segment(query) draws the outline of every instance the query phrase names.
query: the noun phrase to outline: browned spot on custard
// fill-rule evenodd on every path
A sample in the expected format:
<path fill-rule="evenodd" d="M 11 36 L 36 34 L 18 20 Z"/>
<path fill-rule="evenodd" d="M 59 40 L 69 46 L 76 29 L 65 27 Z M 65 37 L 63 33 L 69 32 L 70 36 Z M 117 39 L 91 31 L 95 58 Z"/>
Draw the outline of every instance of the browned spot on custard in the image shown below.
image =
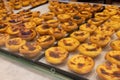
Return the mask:
<path fill-rule="evenodd" d="M 106 15 L 99 15 L 101 14 L 97 15 L 101 17 L 106 17 Z"/>
<path fill-rule="evenodd" d="M 60 58 L 59 53 L 51 51 L 50 52 L 50 56 L 54 58 L 59 58 L 59 56 Z"/>
<path fill-rule="evenodd" d="M 17 27 L 12 27 L 12 31 L 14 32 L 19 30 L 19 28 Z"/>
<path fill-rule="evenodd" d="M 120 68 L 120 65 L 117 65 L 118 68 Z"/>
<path fill-rule="evenodd" d="M 97 22 L 99 21 L 94 18 L 90 19 L 95 22 Z"/>
<path fill-rule="evenodd" d="M 75 63 L 74 62 L 70 62 L 70 64 L 75 65 Z"/>
<path fill-rule="evenodd" d="M 112 10 L 108 9 L 108 12 L 112 12 Z"/>
<path fill-rule="evenodd" d="M 45 14 L 45 16 L 49 16 L 53 14 Z"/>
<path fill-rule="evenodd" d="M 90 49 L 85 49 L 88 51 L 96 51 L 97 49 L 98 48 L 94 48 Z"/>
<path fill-rule="evenodd" d="M 73 6 L 73 9 L 74 7 L 77 11 L 78 7 L 77 6 Z"/>
<path fill-rule="evenodd" d="M 77 20 L 81 19 L 81 17 L 76 15 L 77 16 L 72 17 Z"/>
<path fill-rule="evenodd" d="M 11 40 L 7 43 L 10 45 L 18 45 L 19 43 L 18 44 L 17 40 Z"/>
<path fill-rule="evenodd" d="M 85 34 L 83 33 L 74 33 L 75 36 L 83 36 Z"/>
<path fill-rule="evenodd" d="M 101 38 L 99 39 L 101 40 L 105 40 L 107 38 L 103 37 Z"/>
<path fill-rule="evenodd" d="M 53 40 L 52 36 L 50 36 L 43 41 L 46 42 L 52 40 Z"/>
<path fill-rule="evenodd" d="M 30 30 L 21 30 L 21 34 L 24 35 L 28 35 L 32 33 L 32 31 Z"/>
<path fill-rule="evenodd" d="M 112 74 L 116 77 L 120 77 L 120 71 L 116 71 Z"/>
<path fill-rule="evenodd" d="M 85 58 L 83 59 L 88 59 L 88 57 L 86 56 L 82 56 Z"/>
<path fill-rule="evenodd" d="M 79 68 L 85 67 L 83 66 L 86 64 L 81 63 L 79 63 L 77 64 Z"/>
<path fill-rule="evenodd" d="M 114 58 L 119 61 L 120 61 L 120 55 L 116 55 L 112 57 Z"/>
<path fill-rule="evenodd" d="M 71 43 L 67 43 L 66 39 L 65 41 L 64 39 L 63 42 L 66 46 L 72 46 L 72 44 Z"/>
<path fill-rule="evenodd" d="M 32 51 L 36 49 L 32 44 L 28 43 L 26 43 L 26 45 L 30 51 Z"/>
<path fill-rule="evenodd" d="M 22 47 L 21 45 L 21 49 L 24 49 L 23 45 Z"/>
<path fill-rule="evenodd" d="M 8 18 L 6 16 L 2 18 L 2 20 L 6 20 Z"/>
<path fill-rule="evenodd" d="M 5 28 L 7 25 L 4 24 L 0 24 L 0 29 Z"/>
<path fill-rule="evenodd" d="M 80 59 L 81 57 L 82 56 L 77 56 L 76 59 Z"/>
<path fill-rule="evenodd" d="M 69 20 L 69 25 L 72 26 L 74 24 L 70 21 Z"/>
<path fill-rule="evenodd" d="M 92 25 L 88 23 L 87 22 L 86 27 L 90 27 Z"/>
<path fill-rule="evenodd" d="M 57 8 L 53 9 L 59 12 L 59 9 Z"/>
<path fill-rule="evenodd" d="M 51 27 L 47 25 L 43 25 L 42 28 L 45 29 L 49 29 Z"/>
<path fill-rule="evenodd" d="M 92 45 L 92 43 L 88 43 L 88 45 Z"/>
<path fill-rule="evenodd" d="M 112 64 L 111 62 L 106 62 L 106 68 L 110 70 L 111 70 L 112 66 L 111 68 Z"/>
<path fill-rule="evenodd" d="M 109 75 L 109 73 L 105 71 L 105 70 L 101 68 L 100 70 L 102 71 L 100 72 L 106 75 Z"/>

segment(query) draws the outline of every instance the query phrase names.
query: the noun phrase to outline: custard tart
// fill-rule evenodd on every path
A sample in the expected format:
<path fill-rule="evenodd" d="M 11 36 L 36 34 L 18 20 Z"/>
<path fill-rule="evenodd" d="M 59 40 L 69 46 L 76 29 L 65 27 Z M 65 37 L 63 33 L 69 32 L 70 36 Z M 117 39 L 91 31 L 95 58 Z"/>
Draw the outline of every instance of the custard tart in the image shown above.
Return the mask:
<path fill-rule="evenodd" d="M 119 80 L 120 78 L 120 67 L 113 63 L 108 62 L 104 62 L 106 63 L 100 64 L 97 68 L 97 70 L 96 70 L 99 77 L 100 78 L 103 80 Z"/>
<path fill-rule="evenodd" d="M 50 47 L 52 48 L 48 48 L 45 52 L 45 57 L 46 61 L 52 64 L 56 64 L 54 65 L 58 64 L 61 64 L 62 63 L 67 59 L 68 55 L 68 51 L 61 47 Z"/>
<path fill-rule="evenodd" d="M 55 37 L 50 35 L 43 35 L 45 36 L 40 36 L 37 40 L 38 44 L 43 48 L 47 48 L 53 45 L 54 45 L 55 39 Z"/>
<path fill-rule="evenodd" d="M 68 51 L 72 51 L 76 50 L 79 45 L 80 44 L 78 40 L 74 38 L 68 37 L 69 38 L 64 38 L 58 41 L 58 46 L 59 46 L 67 50 Z"/>
<path fill-rule="evenodd" d="M 40 53 L 40 51 L 43 49 L 36 43 L 27 43 L 23 45 L 19 48 L 20 55 L 21 54 L 26 57 L 29 58 L 33 58 L 37 57 Z"/>
<path fill-rule="evenodd" d="M 93 58 L 98 57 L 96 56 L 100 55 L 101 51 L 102 53 L 102 48 L 97 45 L 98 44 L 90 43 L 85 43 L 81 44 L 78 48 L 78 50 L 80 53 L 81 54 L 92 57 Z"/>
<path fill-rule="evenodd" d="M 113 63 L 118 64 L 116 65 L 120 65 L 120 51 L 117 51 L 113 50 L 115 51 L 110 51 L 106 53 L 105 59 L 110 62 Z"/>
<path fill-rule="evenodd" d="M 79 74 L 86 74 L 90 72 L 90 70 L 91 72 L 93 68 L 95 63 L 93 59 L 91 57 L 83 55 L 73 55 L 75 56 L 71 56 L 73 57 L 69 59 L 68 62 L 68 67 L 70 70 Z"/>
<path fill-rule="evenodd" d="M 25 40 L 33 40 L 36 36 L 37 34 L 35 30 L 31 29 L 24 28 L 22 29 L 21 29 L 18 35 L 19 35 L 19 37 Z"/>
<path fill-rule="evenodd" d="M 74 31 L 70 36 L 76 39 L 80 42 L 85 42 L 88 38 L 90 36 L 89 32 L 85 31 L 78 30 L 80 31 Z"/>
<path fill-rule="evenodd" d="M 20 47 L 26 43 L 26 41 L 20 38 L 9 38 L 11 39 L 7 39 L 5 43 L 6 48 L 11 51 L 13 52 L 17 52 L 18 51 Z"/>

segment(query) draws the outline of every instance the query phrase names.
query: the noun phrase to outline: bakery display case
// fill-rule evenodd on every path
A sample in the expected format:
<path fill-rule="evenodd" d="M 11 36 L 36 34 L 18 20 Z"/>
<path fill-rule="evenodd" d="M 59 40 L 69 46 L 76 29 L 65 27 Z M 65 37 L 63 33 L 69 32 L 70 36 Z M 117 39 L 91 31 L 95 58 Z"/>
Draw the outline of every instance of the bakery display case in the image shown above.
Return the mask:
<path fill-rule="evenodd" d="M 120 57 L 119 46 L 120 40 L 119 42 L 120 16 L 120 10 L 119 6 L 90 3 L 72 2 L 58 2 L 54 1 L 48 3 L 42 4 L 35 6 L 29 6 L 25 8 L 21 8 L 20 10 L 13 10 L 13 13 L 9 14 L 8 15 L 7 10 L 5 10 L 1 9 L 1 13 L 0 24 L 1 25 L 0 32 L 0 47 L 1 45 L 0 51 L 2 52 L 16 57 L 27 62 L 31 63 L 37 67 L 37 68 L 42 67 L 54 73 L 58 73 L 70 78 L 74 80 L 100 80 L 100 78 L 103 80 L 109 80 L 113 77 L 113 80 L 119 80 L 120 78 Z M 3 12 L 4 10 L 7 12 Z M 24 5 L 26 5 L 25 2 Z"/>

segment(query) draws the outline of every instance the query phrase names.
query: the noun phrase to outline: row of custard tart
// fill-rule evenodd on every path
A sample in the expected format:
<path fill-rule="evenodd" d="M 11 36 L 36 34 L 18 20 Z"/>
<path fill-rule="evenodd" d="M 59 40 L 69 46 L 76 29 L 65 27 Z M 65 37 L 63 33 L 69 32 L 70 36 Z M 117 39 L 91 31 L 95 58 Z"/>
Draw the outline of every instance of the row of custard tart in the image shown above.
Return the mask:
<path fill-rule="evenodd" d="M 55 41 L 55 40 L 54 36 L 50 35 L 46 35 L 38 37 L 36 40 L 37 41 L 31 41 L 33 42 L 29 41 L 26 41 L 26 40 L 19 37 L 13 37 L 8 34 L 4 33 L 0 33 L 0 37 L 1 41 L 0 39 L 0 45 L 1 47 L 5 46 L 8 50 L 9 51 L 14 52 L 14 53 L 18 52 L 24 56 L 24 57 L 33 58 L 37 57 L 41 52 L 41 51 L 43 48 L 47 48 L 53 46 Z"/>
<path fill-rule="evenodd" d="M 102 5 L 92 5 L 87 3 L 83 4 L 77 4 L 79 3 L 73 4 L 69 3 L 67 4 L 55 2 L 51 2 L 49 7 L 50 11 L 54 13 L 62 23 L 64 20 L 62 19 L 64 18 L 66 18 L 65 22 L 66 20 L 70 20 L 69 16 L 72 17 L 72 21 L 76 22 L 78 24 L 82 24 L 83 23 L 90 18 L 94 16 L 92 15 L 97 11 L 99 11 L 102 7 Z M 69 15 L 64 15 L 64 14 L 68 14 Z M 92 11 L 93 8 L 94 11 Z M 97 7 L 92 7 L 95 6 Z M 62 17 L 60 16 L 63 16 L 63 18 Z"/>
<path fill-rule="evenodd" d="M 21 52 L 19 53 L 25 56 L 25 57 L 32 58 L 36 57 L 39 53 L 40 55 L 40 51 L 43 49 L 36 43 L 29 43 L 22 39 L 18 37 L 14 38 L 9 38 L 11 37 L 7 34 L 2 34 L 1 32 L 0 37 L 1 40 L 0 41 L 0 46 L 5 46 L 9 51 L 16 52 Z"/>
<path fill-rule="evenodd" d="M 78 55 L 71 56 L 73 57 L 69 59 L 68 62 L 68 68 L 74 72 L 78 73 L 79 74 L 85 74 L 91 71 L 94 65 L 94 62 L 92 58 L 91 57 L 95 58 L 97 56 L 101 53 L 102 49 L 100 47 L 93 43 L 84 43 L 78 46 L 77 44 L 79 44 L 77 40 L 73 38 L 64 38 L 59 41 L 58 42 L 58 47 L 52 47 L 46 50 L 45 52 L 45 56 L 47 61 L 52 64 L 59 64 L 64 63 L 67 59 L 67 58 L 70 53 L 67 53 L 73 51 L 77 49 L 79 49 L 77 50 L 81 53 Z M 119 51 L 117 52 L 118 51 L 114 52 L 114 51 L 106 54 L 106 60 L 107 58 L 109 62 L 109 60 L 112 62 L 117 64 L 113 64 L 114 65 L 118 64 L 119 65 L 120 65 L 119 62 L 119 55 L 120 57 Z M 89 59 L 90 62 L 87 62 L 87 59 L 84 59 L 84 57 Z M 115 77 L 119 78 L 119 76 L 118 76 L 114 77 L 117 78 Z M 110 46 L 114 47 L 112 45 Z M 89 65 L 89 66 L 87 65 L 88 63 Z M 110 43 L 112 44 L 114 43 Z M 84 70 L 85 68 L 85 72 Z M 119 75 L 119 73 L 117 74 Z M 112 56 L 109 56 L 110 55 Z M 112 76 L 112 73 L 111 74 Z"/>
<path fill-rule="evenodd" d="M 91 72 L 93 68 L 95 63 L 93 59 L 92 60 L 92 56 L 93 58 L 100 54 L 102 50 L 102 48 L 93 43 L 89 44 L 91 43 L 87 44 L 89 43 L 84 43 L 80 44 L 80 43 L 77 39 L 70 37 L 68 38 L 64 38 L 59 41 L 58 40 L 58 45 L 57 47 L 53 47 L 49 48 L 45 51 L 45 57 L 46 61 L 52 64 L 56 65 L 64 63 L 67 61 L 67 64 L 67 65 L 70 70 L 79 74 L 85 74 L 90 72 L 90 70 Z M 75 55 L 74 55 L 69 59 L 67 60 L 68 57 L 68 56 L 72 54 L 72 53 L 69 52 L 74 51 L 77 50 L 79 51 L 79 54 Z"/>
<path fill-rule="evenodd" d="M 99 65 L 98 66 L 96 70 L 97 70 L 97 73 L 100 79 L 101 78 L 103 80 L 111 80 L 111 79 L 115 80 L 119 80 L 120 78 L 120 56 L 119 45 L 118 45 L 120 42 L 119 40 L 114 40 L 116 41 L 112 41 L 110 45 L 110 46 L 113 50 L 107 52 L 105 56 L 105 60 L 107 61 Z"/>
<path fill-rule="evenodd" d="M 54 1 L 50 2 L 50 3 L 49 7 L 50 11 L 54 12 L 56 15 L 66 13 L 68 13 L 72 15 L 76 15 L 78 13 L 85 14 L 87 13 L 83 11 L 86 11 L 92 13 L 99 11 L 101 11 L 103 8 L 101 4 L 96 4 L 82 3 L 66 3 L 68 4 L 61 3 Z"/>
<path fill-rule="evenodd" d="M 113 28 L 105 25 L 101 25 L 102 24 L 104 23 L 102 22 L 100 23 L 99 24 L 99 25 L 87 23 L 80 26 L 80 30 L 78 31 L 73 32 L 70 36 L 73 38 L 64 38 L 59 41 L 58 42 L 58 46 L 65 49 L 69 52 L 73 51 L 77 49 L 82 55 L 80 55 L 76 55 L 74 56 L 69 60 L 68 61 L 68 65 L 69 69 L 73 71 L 74 72 L 81 74 L 84 74 L 90 72 L 92 70 L 94 63 L 94 61 L 89 61 L 92 62 L 88 64 L 92 64 L 90 66 L 86 67 L 84 65 L 84 63 L 82 64 L 77 60 L 74 59 L 75 57 L 79 56 L 79 60 L 80 56 L 82 56 L 83 57 L 83 55 L 89 57 L 87 56 L 94 58 L 96 57 L 101 53 L 102 49 L 101 47 L 104 47 L 110 42 L 111 38 L 110 38 L 115 31 L 116 29 Z M 64 61 L 68 59 L 67 58 L 66 58 L 68 56 L 66 51 L 66 54 L 64 54 L 60 51 L 58 50 L 60 49 L 55 49 L 58 47 L 53 47 L 46 50 L 45 55 L 47 61 L 52 64 L 60 64 L 64 62 L 66 62 Z M 95 18 L 101 20 L 98 18 L 103 18 L 104 15 L 109 17 L 104 18 L 106 19 L 103 19 L 104 22 L 110 18 L 110 21 L 119 20 L 119 16 L 114 14 L 110 15 L 111 16 L 106 15 L 102 13 L 99 14 L 102 14 L 103 16 L 99 15 L 95 16 Z M 87 37 L 90 37 L 89 40 L 91 43 L 83 43 L 79 45 L 76 44 L 79 44 L 81 42 L 83 42 L 87 39 L 89 38 Z M 66 55 L 66 57 L 63 57 L 64 59 L 61 58 L 61 56 L 63 56 Z M 82 57 L 81 63 L 82 61 L 85 62 L 84 58 L 83 59 Z M 82 71 L 83 67 L 86 71 L 87 72 Z M 72 58 L 75 60 L 72 63 Z M 81 67 L 81 68 L 82 69 L 79 68 L 77 67 Z M 100 24 L 101 26 L 99 26 Z M 104 39 L 104 43 L 103 41 Z M 88 68 L 86 69 L 84 68 Z M 100 17 L 97 17 L 98 16 Z M 98 26 L 100 27 L 97 27 Z M 75 39 L 77 40 L 74 40 Z M 79 40 L 79 43 L 78 42 Z M 87 65 L 87 62 L 86 63 Z"/>
<path fill-rule="evenodd" d="M 8 13 L 6 8 L 2 2 L 0 2 L 0 12 L 1 16 L 0 14 L 0 19 L 1 21 L 4 17 L 8 16 Z"/>
<path fill-rule="evenodd" d="M 45 20 L 53 19 L 54 18 L 54 14 L 53 13 L 47 13 L 42 15 L 43 19 L 42 19 L 38 17 L 37 18 L 35 17 L 35 18 L 32 18 L 33 21 L 38 25 L 38 24 L 41 24 L 43 20 L 43 19 Z M 75 23 L 73 25 L 71 21 L 69 23 L 66 22 L 66 23 L 65 22 L 62 28 L 67 31 L 73 31 L 71 30 L 72 28 L 73 30 L 76 29 L 77 27 Z M 58 15 L 58 19 L 59 21 L 64 22 L 70 20 L 71 18 L 70 18 L 70 15 L 67 15 L 67 14 L 61 14 L 61 15 Z M 48 21 L 46 23 L 51 24 L 48 26 L 55 27 L 58 26 L 59 22 L 57 20 L 50 20 L 50 21 Z M 83 23 L 81 22 L 82 21 L 82 19 L 79 20 L 75 20 L 73 19 L 72 21 L 74 21 L 79 24 L 79 23 Z M 29 17 L 27 17 L 27 20 L 25 16 L 23 20 L 25 20 L 25 21 L 28 20 L 29 21 L 30 19 Z M 71 25 L 74 26 L 74 27 L 72 27 L 70 26 L 70 27 L 66 27 L 66 26 Z M 35 24 L 33 22 L 30 22 L 28 24 L 26 24 L 27 25 L 30 24 L 29 26 L 31 25 L 30 23 L 32 23 Z M 63 18 L 59 16 L 65 16 Z M 54 26 L 54 24 L 56 25 Z M 54 23 L 52 24 L 52 23 Z M 64 26 L 65 25 L 65 27 Z M 29 13 L 29 12 L 28 13 Z M 25 15 L 26 16 L 26 15 Z M 95 21 L 95 20 L 94 20 Z M 97 22 L 96 22 L 97 23 Z M 71 28 L 70 28 L 71 27 Z M 75 28 L 74 27 L 75 27 Z M 70 30 L 69 30 L 70 29 Z"/>
<path fill-rule="evenodd" d="M 37 30 L 38 30 L 38 32 L 40 31 L 41 34 L 48 33 L 46 31 L 49 31 L 49 26 L 56 27 L 56 25 L 58 25 L 59 23 L 56 24 L 55 26 L 52 25 L 52 24 L 49 25 L 49 26 L 46 26 L 46 25 L 43 27 L 43 25 L 42 26 L 43 28 L 46 29 L 46 27 L 48 28 L 47 30 L 43 30 L 43 33 L 42 32 L 41 28 L 38 27 Z M 27 22 L 25 24 L 26 25 L 26 28 L 34 28 L 35 26 L 33 22 Z M 19 13 L 20 15 L 25 16 L 28 15 L 30 13 L 30 17 L 32 13 L 28 11 L 28 12 L 24 11 Z M 77 27 L 75 27 L 72 22 L 69 22 L 68 24 L 73 25 L 72 27 L 70 26 L 71 28 L 70 28 L 70 31 L 71 31 L 71 29 L 73 30 L 76 29 Z M 29 18 L 27 20 L 26 17 L 23 17 L 24 18 L 23 21 L 25 20 L 25 21 L 29 21 Z M 39 18 L 39 12 L 36 12 L 34 15 L 32 15 L 34 17 L 35 14 L 37 14 Z M 63 27 L 64 30 L 69 30 L 69 28 L 66 27 L 66 29 Z M 51 20 L 51 23 L 52 21 L 55 21 L 54 25 L 56 23 L 56 20 Z M 45 15 L 43 15 L 44 19 L 46 19 Z M 40 23 L 37 23 L 37 21 L 35 20 L 36 21 L 36 24 L 40 24 Z M 48 24 L 50 23 L 50 21 L 47 21 Z M 66 26 L 68 26 L 66 22 Z M 25 12 L 24 14 L 21 13 Z M 16 17 L 19 18 L 19 17 Z M 22 21 L 22 18 L 21 21 Z M 36 16 L 35 17 L 36 18 Z M 39 20 L 38 21 L 39 22 Z M 29 26 L 27 27 L 27 26 Z M 65 19 L 64 19 L 65 20 Z M 11 22 L 12 22 L 12 21 Z M 13 21 L 14 22 L 14 21 Z M 22 24 L 23 25 L 23 24 Z M 32 26 L 31 25 L 32 25 Z M 31 26 L 31 27 L 30 27 Z M 44 27 L 45 27 L 45 28 Z M 13 28 L 14 29 L 14 28 Z M 72 28 L 73 28 L 73 29 Z M 39 29 L 40 29 L 40 30 Z M 45 31 L 45 32 L 44 32 Z"/>
<path fill-rule="evenodd" d="M 36 35 L 38 33 L 41 35 L 51 34 L 55 36 L 56 39 L 59 39 L 65 36 L 66 32 L 70 32 L 76 30 L 78 27 L 76 23 L 71 21 L 67 22 L 64 22 L 60 24 L 59 20 L 53 19 L 54 18 L 54 14 L 50 12 L 45 14 L 42 14 L 40 17 L 40 12 L 37 11 L 33 12 L 29 11 L 31 10 L 25 10 L 21 11 L 17 14 L 12 14 L 8 17 L 5 18 L 4 21 L 1 22 L 1 27 L 0 32 L 6 32 L 11 35 L 17 35 L 15 36 L 19 35 L 17 36 L 22 35 L 24 35 L 24 33 L 26 33 L 25 35 L 27 35 L 28 33 L 28 37 L 30 35 L 33 37 L 30 39 L 25 39 L 28 40 L 32 40 Z M 59 28 L 59 23 L 60 25 L 61 28 Z M 62 20 L 66 20 L 65 18 Z M 68 20 L 70 18 L 69 16 Z M 62 21 L 61 18 L 60 20 Z M 26 36 L 25 38 L 27 38 Z M 61 34 L 63 35 L 60 35 Z"/>
<path fill-rule="evenodd" d="M 53 28 L 45 24 L 40 25 L 36 27 L 34 26 L 30 26 L 34 28 L 29 28 L 31 27 L 27 25 L 26 27 L 23 23 L 12 25 L 14 24 L 13 22 L 11 26 L 11 24 L 6 24 L 2 22 L 1 21 L 0 26 L 1 24 L 0 29 L 1 27 L 0 31 L 1 33 L 5 33 L 4 32 L 9 34 L 11 36 L 15 36 L 20 37 L 25 40 L 29 41 L 33 40 L 39 36 L 44 35 L 52 35 L 56 38 L 54 39 L 59 39 L 65 37 L 66 35 L 66 31 L 62 30 L 64 29 L 58 28 Z M 26 22 L 25 24 L 27 24 Z"/>
<path fill-rule="evenodd" d="M 100 54 L 102 50 L 103 49 L 96 44 L 92 43 L 84 43 L 80 44 L 79 41 L 74 38 L 64 38 L 59 41 L 58 42 L 58 47 L 52 47 L 46 50 L 45 53 L 45 57 L 46 61 L 50 63 L 55 65 L 57 64 L 61 64 L 67 61 L 67 64 L 67 65 L 70 70 L 79 74 L 85 74 L 90 72 L 90 70 L 91 72 L 93 68 L 95 63 L 93 59 L 91 58 L 94 58 Z M 67 58 L 71 53 L 69 52 L 76 50 L 76 48 L 79 52 L 79 54 L 71 56 L 73 57 L 68 60 L 67 59 Z"/>
<path fill-rule="evenodd" d="M 115 51 L 110 51 L 106 53 L 105 59 L 108 60 L 104 63 L 99 65 L 96 70 L 97 70 L 98 76 L 103 80 L 111 80 L 111 79 L 115 80 L 119 80 L 120 78 L 120 66 L 119 68 L 120 64 L 120 52 L 118 51 L 119 49 L 119 40 L 114 40 L 116 41 L 112 41 L 110 44 L 111 48 Z M 114 6 L 115 10 L 114 8 L 113 13 L 111 10 L 109 14 L 111 15 L 109 16 L 113 16 L 111 17 L 110 18 L 107 22 L 104 23 L 103 27 L 104 25 L 107 26 L 107 30 L 110 30 L 108 29 L 113 28 L 112 32 L 113 31 L 118 31 L 116 34 L 118 37 L 119 39 L 119 33 L 118 29 L 119 31 L 120 26 L 119 28 L 120 23 L 119 25 L 120 18 L 119 13 L 118 15 L 115 9 L 117 8 L 115 7 Z M 108 35 L 109 37 L 110 35 L 111 37 L 110 32 L 105 32 L 104 29 L 100 28 L 103 30 L 102 33 Z M 100 29 L 97 29 L 99 30 L 96 30 L 98 33 Z M 115 15 L 116 13 L 117 15 Z M 113 32 L 112 33 L 113 35 Z"/>
<path fill-rule="evenodd" d="M 94 17 L 96 18 L 92 18 L 91 17 L 93 16 L 94 12 L 89 12 L 92 11 L 91 8 L 92 5 L 88 4 L 89 3 L 77 4 L 72 4 L 68 3 L 70 4 L 66 4 L 55 2 L 51 2 L 51 5 L 49 6 L 51 11 L 55 14 L 61 22 L 65 21 L 70 20 L 69 16 L 68 15 L 64 15 L 64 14 L 68 14 L 72 17 L 72 21 L 76 22 L 77 24 L 81 24 L 83 23 L 90 18 L 91 18 L 87 23 L 91 23 L 94 24 L 98 26 L 108 19 L 113 15 L 117 14 L 119 12 L 119 8 L 117 6 L 113 6 L 109 5 L 105 6 L 105 10 L 103 10 L 103 12 L 96 13 L 96 11 Z M 99 6 L 98 11 L 99 9 L 100 8 L 103 6 L 100 7 L 100 5 L 95 5 L 98 6 Z M 67 10 L 71 12 L 67 12 L 66 8 L 67 9 L 69 9 L 69 10 Z M 59 18 L 61 16 L 63 16 L 63 18 Z M 82 10 L 81 9 L 80 11 L 81 7 L 83 7 Z M 64 17 L 65 19 L 65 20 L 63 19 Z M 84 9 L 87 8 L 89 9 Z M 70 10 L 72 10 L 73 8 L 73 11 Z M 95 8 L 97 8 L 96 6 Z M 80 10 L 77 10 L 78 9 Z"/>
<path fill-rule="evenodd" d="M 101 64 L 97 67 L 97 71 L 96 69 L 98 75 L 101 80 L 112 80 L 110 79 L 115 80 L 119 80 L 120 78 L 120 66 L 114 63 L 112 63 L 107 61 Z"/>
<path fill-rule="evenodd" d="M 83 55 L 75 55 L 67 61 L 68 67 L 68 68 L 74 72 L 81 74 L 85 74 L 89 72 L 93 69 L 94 65 L 94 60 L 90 57 Z M 54 65 L 60 64 L 66 62 L 67 59 L 69 54 L 67 50 L 61 47 L 52 47 L 50 48 L 45 51 L 45 55 L 47 62 L 51 63 L 52 64 L 56 64 Z"/>
<path fill-rule="evenodd" d="M 23 7 L 30 6 L 31 5 L 33 7 L 37 6 L 46 2 L 48 1 L 46 0 L 10 0 L 8 1 L 7 2 L 7 3 L 11 9 L 13 9 L 17 10 L 22 8 Z"/>
<path fill-rule="evenodd" d="M 105 25 L 110 27 L 114 29 L 116 32 L 117 30 L 116 35 L 118 38 L 118 40 L 115 40 L 110 43 L 110 46 L 112 50 L 106 53 L 105 58 L 107 61 L 104 63 L 100 64 L 97 68 L 97 73 L 99 77 L 103 80 L 111 80 L 111 79 L 115 80 L 119 80 L 120 78 L 120 53 L 119 49 L 120 51 L 119 43 L 120 43 L 119 39 L 120 35 L 119 37 L 120 33 L 120 31 L 118 31 L 120 27 L 119 28 L 120 23 L 119 25 L 120 19 L 120 17 L 117 11 L 117 14 L 118 15 L 114 15 L 113 14 L 115 14 L 116 13 L 116 10 L 114 10 L 119 8 L 115 7 L 111 7 L 113 8 L 109 7 L 111 8 L 107 7 L 112 10 L 109 10 L 110 14 L 109 12 L 110 16 L 111 14 L 113 15 L 109 20 L 110 21 L 105 22 Z M 113 13 L 112 11 L 113 9 Z"/>

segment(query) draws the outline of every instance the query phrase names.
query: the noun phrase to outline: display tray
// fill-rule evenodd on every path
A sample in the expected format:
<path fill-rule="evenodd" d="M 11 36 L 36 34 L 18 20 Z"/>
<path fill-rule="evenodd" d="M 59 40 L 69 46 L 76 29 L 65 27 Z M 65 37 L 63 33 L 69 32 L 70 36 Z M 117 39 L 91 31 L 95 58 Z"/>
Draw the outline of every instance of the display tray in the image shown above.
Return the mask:
<path fill-rule="evenodd" d="M 40 6 L 48 3 L 50 1 L 46 0 L 47 1 L 43 3 L 33 7 L 28 8 L 30 9 L 33 9 Z"/>
<path fill-rule="evenodd" d="M 24 7 L 22 7 L 22 8 L 18 10 L 14 10 L 15 13 L 17 13 L 22 10 L 24 9 L 28 10 L 27 9 L 31 10 L 38 7 L 48 3 L 50 1 L 46 0 L 47 1 L 43 3 L 33 7 L 31 5 Z"/>
<path fill-rule="evenodd" d="M 94 59 L 95 63 L 94 69 L 89 73 L 84 75 L 80 75 L 73 72 L 68 69 L 67 65 L 67 61 L 60 65 L 53 65 L 48 63 L 45 59 L 44 51 L 46 50 L 43 50 L 39 56 L 33 59 L 26 58 L 21 55 L 17 54 L 19 53 L 14 53 L 9 51 L 5 48 L 0 48 L 0 51 L 9 55 L 16 56 L 14 57 L 20 58 L 33 63 L 33 64 L 37 64 L 37 66 L 42 66 L 50 70 L 51 72 L 56 73 L 56 72 L 64 75 L 73 79 L 74 80 L 99 80 L 99 77 L 97 76 L 96 69 L 97 66 L 102 63 L 105 62 L 104 55 L 105 57 L 106 52 L 110 50 L 109 43 L 103 50 L 101 54 L 96 58 Z M 35 11 L 39 11 L 42 13 L 40 14 L 48 12 L 49 10 L 48 8 L 49 4 L 43 4 L 45 5 L 38 6 L 31 8 L 29 8 L 30 10 Z M 71 58 L 72 55 L 78 54 L 78 51 L 75 51 L 71 53 L 70 54 L 68 58 L 68 59 Z M 115 39 L 116 39 L 116 35 L 114 35 L 113 34 L 112 39 L 111 41 Z M 55 45 L 52 46 L 56 46 L 57 41 L 56 43 L 55 41 Z M 66 37 L 70 35 L 68 33 Z"/>
<path fill-rule="evenodd" d="M 53 66 L 46 64 L 42 62 L 39 62 L 40 59 L 44 57 L 44 54 L 40 56 L 38 57 L 40 58 L 32 59 L 32 60 L 19 55 L 18 54 L 7 51 L 6 49 L 0 48 L 0 52 L 5 53 L 5 54 L 13 56 L 17 58 L 23 59 L 34 64 L 37 64 L 35 65 L 39 67 L 40 66 L 41 66 L 45 68 L 47 68 L 47 71 L 48 69 L 51 73 L 52 71 L 52 74 L 58 73 L 70 78 L 74 80 L 79 80 L 77 79 L 82 80 L 89 80 L 81 76 L 79 76 L 73 73 L 68 73 L 70 72 L 65 71 Z"/>

